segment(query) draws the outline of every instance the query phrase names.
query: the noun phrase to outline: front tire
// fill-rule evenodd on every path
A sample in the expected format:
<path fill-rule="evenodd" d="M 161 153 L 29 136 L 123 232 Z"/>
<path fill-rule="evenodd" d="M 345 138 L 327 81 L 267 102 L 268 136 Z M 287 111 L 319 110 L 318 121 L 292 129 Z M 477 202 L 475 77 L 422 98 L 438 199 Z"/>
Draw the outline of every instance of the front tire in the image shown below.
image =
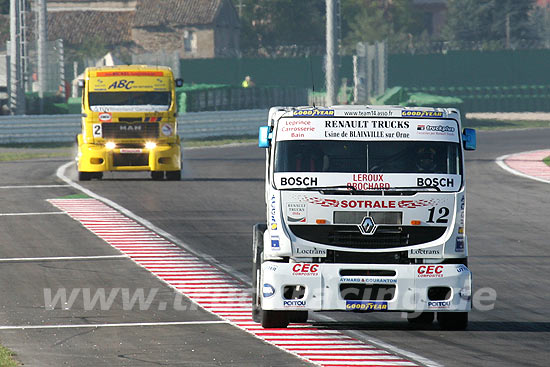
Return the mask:
<path fill-rule="evenodd" d="M 151 171 L 151 178 L 154 180 L 163 180 L 164 178 L 164 171 Z"/>
<path fill-rule="evenodd" d="M 179 171 L 166 171 L 166 179 L 172 181 L 180 181 L 181 179 L 181 170 L 177 170 Z"/>
<path fill-rule="evenodd" d="M 468 325 L 468 312 L 437 312 L 437 319 L 442 330 L 465 330 Z"/>
<path fill-rule="evenodd" d="M 263 328 L 286 328 L 289 323 L 289 311 L 282 311 L 262 310 L 261 315 L 261 324 Z"/>
<path fill-rule="evenodd" d="M 93 173 L 91 172 L 85 172 L 79 171 L 78 174 L 78 181 L 89 181 L 92 179 Z"/>

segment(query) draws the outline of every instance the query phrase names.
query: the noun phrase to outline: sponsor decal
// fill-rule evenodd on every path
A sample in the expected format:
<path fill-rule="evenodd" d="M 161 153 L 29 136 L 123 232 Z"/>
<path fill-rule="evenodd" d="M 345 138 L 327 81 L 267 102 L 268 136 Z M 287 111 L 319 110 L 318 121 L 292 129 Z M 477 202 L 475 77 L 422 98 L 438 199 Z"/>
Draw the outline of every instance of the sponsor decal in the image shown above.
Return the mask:
<path fill-rule="evenodd" d="M 305 307 L 307 304 L 308 303 L 304 300 L 284 300 L 283 303 L 284 307 Z"/>
<path fill-rule="evenodd" d="M 441 250 L 439 249 L 413 249 L 409 250 L 409 255 L 435 255 L 440 256 L 441 254 Z"/>
<path fill-rule="evenodd" d="M 106 77 L 127 76 L 164 76 L 163 72 L 159 71 L 107 71 L 101 72 L 97 72 L 97 77 Z"/>
<path fill-rule="evenodd" d="M 268 298 L 274 295 L 275 293 L 275 288 L 271 285 L 267 283 L 263 284 L 263 296 L 264 298 Z"/>
<path fill-rule="evenodd" d="M 165 136 L 171 136 L 173 132 L 172 126 L 168 124 L 164 124 L 161 129 L 162 134 Z"/>
<path fill-rule="evenodd" d="M 346 310 L 353 311 L 388 311 L 388 302 L 372 301 L 346 301 Z"/>
<path fill-rule="evenodd" d="M 362 277 L 361 277 L 341 277 L 340 280 L 341 283 L 368 283 L 389 284 L 397 284 L 397 279 L 385 278 Z"/>
<path fill-rule="evenodd" d="M 276 206 L 276 200 L 275 195 L 272 195 L 270 202 L 270 226 L 271 230 L 277 230 L 278 227 L 276 219 L 276 213 L 277 215 Z"/>
<path fill-rule="evenodd" d="M 442 309 L 449 308 L 451 305 L 451 301 L 428 301 L 427 306 L 428 304 L 428 308 L 434 309 L 434 308 L 438 309 Z"/>
<path fill-rule="evenodd" d="M 313 109 L 297 110 L 293 111 L 293 116 L 298 116 L 315 117 L 330 116 L 334 116 L 334 110 L 330 109 L 321 109 L 315 108 Z"/>
<path fill-rule="evenodd" d="M 128 90 L 132 89 L 132 85 L 136 82 L 135 81 L 123 79 L 117 81 L 115 81 L 107 87 L 109 88 L 107 89 L 124 89 Z"/>
<path fill-rule="evenodd" d="M 136 148 L 121 148 L 119 153 L 128 154 L 142 153 L 142 149 Z"/>
<path fill-rule="evenodd" d="M 417 130 L 421 133 L 429 133 L 433 132 L 438 133 L 454 133 L 456 130 L 456 128 L 452 126 L 431 125 L 423 125 L 419 124 L 418 126 L 417 124 Z"/>
<path fill-rule="evenodd" d="M 113 114 L 104 112 L 99 114 L 99 120 L 105 122 L 111 122 L 112 120 L 112 115 Z"/>
<path fill-rule="evenodd" d="M 377 189 L 381 188 L 390 189 L 390 183 L 384 181 L 384 174 L 353 174 L 352 179 L 354 181 L 346 183 L 349 186 L 353 186 L 357 190 L 362 190 Z"/>
<path fill-rule="evenodd" d="M 458 273 L 463 273 L 461 272 L 469 271 L 469 270 L 465 265 L 461 265 L 456 268 L 456 269 Z"/>
<path fill-rule="evenodd" d="M 304 223 L 306 222 L 307 212 L 307 204 L 305 203 L 288 203 L 287 206 L 287 219 L 289 223 L 300 223 L 298 222 Z"/>
<path fill-rule="evenodd" d="M 281 180 L 280 185 L 283 186 L 288 186 L 286 185 L 294 186 L 292 185 L 316 186 L 318 183 L 317 177 L 281 177 Z"/>
<path fill-rule="evenodd" d="M 441 187 L 454 187 L 454 179 L 450 178 L 428 178 L 418 177 L 417 180 L 417 186 L 422 187 L 434 187 L 432 186 Z"/>
<path fill-rule="evenodd" d="M 391 200 L 347 200 L 325 199 L 314 197 L 309 197 L 304 199 L 310 203 L 324 207 L 347 208 L 365 208 L 380 209 L 403 208 L 408 208 L 412 209 L 420 207 L 431 206 L 436 206 L 440 201 L 436 199 L 423 200 L 425 199 L 417 200 L 403 200 L 399 201 Z"/>
<path fill-rule="evenodd" d="M 455 248 L 455 252 L 463 252 L 465 251 L 464 242 L 464 238 L 462 237 L 457 237 L 456 240 Z"/>
<path fill-rule="evenodd" d="M 275 236 L 271 238 L 271 248 L 273 251 L 277 251 L 280 250 L 280 246 L 279 237 L 277 236 Z"/>
<path fill-rule="evenodd" d="M 162 117 L 146 117 L 144 121 L 147 122 L 160 122 L 162 119 Z M 172 126 L 168 125 L 170 128 L 171 130 L 171 127 Z M 164 126 L 163 127 L 164 129 Z"/>
<path fill-rule="evenodd" d="M 292 268 L 293 273 L 292 274 L 292 275 L 299 276 L 318 276 L 319 265 L 317 264 L 303 263 L 296 263 Z"/>
<path fill-rule="evenodd" d="M 278 266 L 277 266 L 273 264 L 268 264 L 265 268 L 266 271 L 270 271 L 274 272 L 278 270 Z"/>
<path fill-rule="evenodd" d="M 357 129 L 365 129 L 369 128 L 378 129 L 408 129 L 410 126 L 408 121 L 394 120 L 379 120 L 375 121 L 359 120 L 352 120 L 349 119 L 345 120 L 325 120 L 325 128 L 334 128 Z M 381 137 L 385 134 L 380 135 L 381 132 L 375 133 Z M 347 132 L 352 135 L 353 131 L 352 131 Z M 351 135 L 348 137 L 359 137 Z"/>
<path fill-rule="evenodd" d="M 296 247 L 296 251 L 295 256 L 302 255 L 309 257 L 326 257 L 327 255 L 327 250 L 325 249 L 311 248 L 304 248 Z"/>
<path fill-rule="evenodd" d="M 286 133 L 290 133 L 290 137 L 295 138 L 303 137 L 306 135 L 303 133 L 311 133 L 316 131 L 316 127 L 312 125 L 311 121 L 304 120 L 306 121 L 298 120 L 300 121 L 293 120 L 285 121 L 281 128 L 281 132 Z"/>
<path fill-rule="evenodd" d="M 417 277 L 422 278 L 439 278 L 443 277 L 443 266 L 441 265 L 420 265 L 417 269 Z"/>
<path fill-rule="evenodd" d="M 408 110 L 403 110 L 401 114 L 402 117 L 443 117 L 443 112 L 439 111 L 428 111 Z"/>

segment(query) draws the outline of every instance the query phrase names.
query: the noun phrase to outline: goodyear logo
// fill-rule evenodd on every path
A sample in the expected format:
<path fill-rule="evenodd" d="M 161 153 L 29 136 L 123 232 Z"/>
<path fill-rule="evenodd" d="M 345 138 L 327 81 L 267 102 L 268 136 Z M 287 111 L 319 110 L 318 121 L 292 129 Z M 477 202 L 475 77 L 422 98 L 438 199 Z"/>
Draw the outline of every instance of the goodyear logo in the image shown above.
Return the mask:
<path fill-rule="evenodd" d="M 403 110 L 401 116 L 404 117 L 443 117 L 443 112 L 439 111 L 423 111 L 407 110 Z"/>
<path fill-rule="evenodd" d="M 321 109 L 313 108 L 315 109 L 300 110 L 296 110 L 293 112 L 293 116 L 318 117 L 331 116 L 334 116 L 334 110 L 330 109 Z"/>
<path fill-rule="evenodd" d="M 346 310 L 351 311 L 388 311 L 388 302 L 372 301 L 346 301 Z"/>

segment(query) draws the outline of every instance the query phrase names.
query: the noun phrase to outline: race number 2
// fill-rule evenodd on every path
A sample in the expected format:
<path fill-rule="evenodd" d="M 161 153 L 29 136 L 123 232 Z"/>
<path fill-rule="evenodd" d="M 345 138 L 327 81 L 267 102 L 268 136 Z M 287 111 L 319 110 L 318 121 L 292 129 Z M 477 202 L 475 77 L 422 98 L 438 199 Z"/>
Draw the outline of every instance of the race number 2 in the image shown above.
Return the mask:
<path fill-rule="evenodd" d="M 93 137 L 102 137 L 102 124 L 94 124 L 92 125 L 93 133 Z"/>

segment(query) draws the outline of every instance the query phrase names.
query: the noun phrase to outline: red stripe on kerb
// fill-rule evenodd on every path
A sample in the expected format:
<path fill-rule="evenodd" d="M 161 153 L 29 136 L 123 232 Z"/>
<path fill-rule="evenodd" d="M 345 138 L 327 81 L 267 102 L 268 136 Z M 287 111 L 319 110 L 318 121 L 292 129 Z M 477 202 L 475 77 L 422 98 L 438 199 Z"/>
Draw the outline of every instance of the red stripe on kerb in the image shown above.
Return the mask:
<path fill-rule="evenodd" d="M 127 255 L 135 262 L 185 295 L 193 302 L 210 312 L 229 321 L 234 325 L 267 342 L 284 349 L 302 359 L 321 366 L 331 367 L 348 366 L 366 366 L 373 367 L 382 365 L 386 366 L 417 366 L 412 362 L 406 360 L 334 330 L 321 329 L 308 324 L 291 324 L 287 329 L 264 329 L 251 319 L 250 295 L 248 287 L 217 268 L 182 249 L 141 225 L 95 199 L 58 199 L 49 201 L 120 252 Z M 163 246 L 156 249 L 153 243 Z"/>

